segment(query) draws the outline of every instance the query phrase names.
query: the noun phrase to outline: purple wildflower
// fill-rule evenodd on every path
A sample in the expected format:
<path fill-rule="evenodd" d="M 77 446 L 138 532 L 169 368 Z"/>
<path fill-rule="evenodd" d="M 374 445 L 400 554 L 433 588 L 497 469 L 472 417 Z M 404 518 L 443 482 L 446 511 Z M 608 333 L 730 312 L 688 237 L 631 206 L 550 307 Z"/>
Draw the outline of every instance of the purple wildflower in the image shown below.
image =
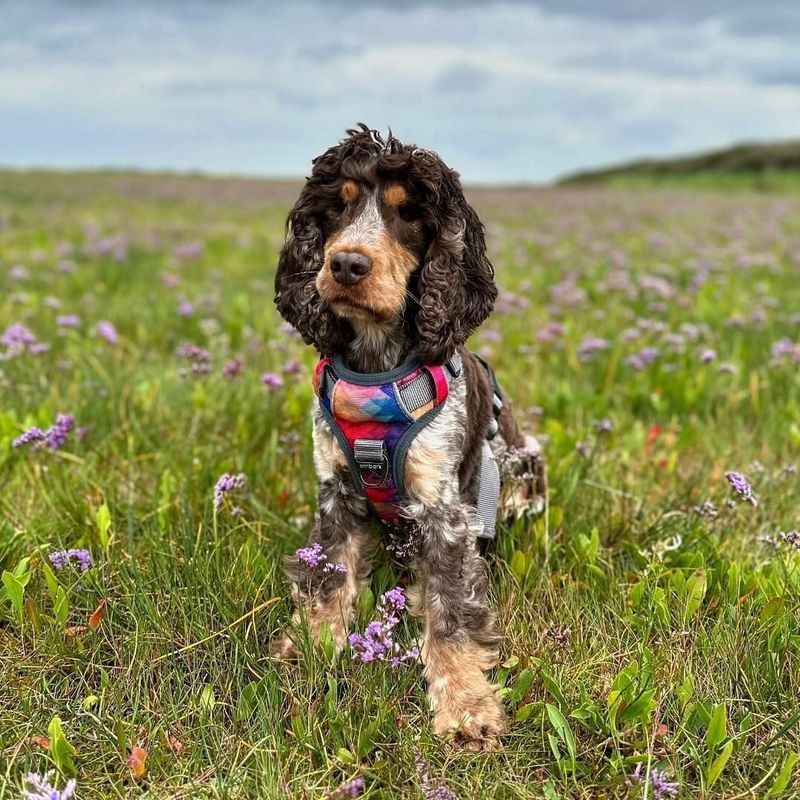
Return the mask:
<path fill-rule="evenodd" d="M 537 333 L 537 340 L 541 342 L 551 342 L 563 336 L 565 332 L 565 328 L 563 324 L 554 321 L 550 321 L 543 326 Z"/>
<path fill-rule="evenodd" d="M 594 426 L 598 433 L 611 433 L 614 429 L 613 421 L 608 418 L 603 418 L 594 422 Z"/>
<path fill-rule="evenodd" d="M 732 471 L 727 471 L 725 476 L 732 489 L 745 501 L 756 507 L 758 506 L 758 499 L 753 493 L 751 485 L 745 476 L 738 472 Z"/>
<path fill-rule="evenodd" d="M 185 343 L 181 343 L 178 348 L 177 353 L 178 356 L 191 362 L 191 374 L 196 377 L 209 373 L 211 369 L 211 365 L 212 357 L 209 351 L 196 345 Z"/>
<path fill-rule="evenodd" d="M 56 322 L 59 328 L 76 328 L 80 326 L 81 322 L 80 317 L 74 314 L 69 314 L 67 315 L 61 315 L 57 317 Z"/>
<path fill-rule="evenodd" d="M 213 503 L 215 511 L 219 511 L 228 494 L 232 492 L 241 490 L 245 488 L 247 484 L 247 479 L 244 473 L 239 473 L 235 474 L 223 473 L 217 481 L 214 488 L 213 499 Z"/>
<path fill-rule="evenodd" d="M 678 795 L 680 787 L 679 784 L 668 781 L 666 773 L 654 768 L 644 775 L 642 769 L 643 764 L 640 762 L 636 767 L 634 771 L 626 782 L 627 786 L 632 787 L 636 785 L 644 786 L 649 782 L 652 789 L 654 800 L 663 800 L 668 797 L 673 797 Z"/>
<path fill-rule="evenodd" d="M 237 356 L 225 363 L 223 367 L 222 373 L 224 377 L 231 379 L 237 376 L 241 373 L 243 365 L 243 361 L 241 357 Z"/>
<path fill-rule="evenodd" d="M 8 275 L 11 280 L 24 280 L 30 277 L 29 272 L 25 266 L 19 265 L 14 265 L 9 271 Z"/>
<path fill-rule="evenodd" d="M 110 344 L 115 345 L 119 342 L 119 337 L 115 326 L 108 320 L 100 320 L 96 326 L 96 334 Z"/>
<path fill-rule="evenodd" d="M 35 773 L 29 773 L 26 777 L 24 783 L 26 788 L 23 789 L 22 796 L 25 800 L 73 800 L 76 786 L 76 781 L 73 779 L 68 780 L 63 789 L 57 790 L 52 783 L 56 771 L 50 771 L 41 776 Z"/>
<path fill-rule="evenodd" d="M 59 570 L 63 569 L 74 562 L 81 573 L 88 571 L 93 565 L 92 557 L 89 551 L 85 549 L 81 549 L 71 548 L 72 549 L 51 552 L 48 557 L 54 569 Z"/>
<path fill-rule="evenodd" d="M 38 447 L 46 446 L 50 449 L 55 451 L 62 447 L 74 426 L 74 418 L 70 415 L 58 414 L 55 423 L 45 431 L 37 427 L 31 428 L 12 441 L 12 447 L 17 448 L 33 443 Z"/>
<path fill-rule="evenodd" d="M 188 241 L 177 245 L 176 245 L 173 251 L 175 256 L 182 261 L 187 261 L 197 259 L 203 254 L 204 246 L 202 242 L 196 241 Z"/>
<path fill-rule="evenodd" d="M 393 641 L 393 630 L 400 620 L 400 616 L 406 605 L 406 598 L 403 588 L 397 587 L 383 594 L 377 609 L 380 619 L 369 623 L 363 634 L 354 633 L 350 635 L 348 640 L 351 646 L 354 658 L 363 662 L 388 661 L 393 668 L 407 661 L 416 660 L 419 656 L 419 649 L 415 646 L 403 653 L 398 643 Z"/>
<path fill-rule="evenodd" d="M 322 562 L 326 560 L 327 558 L 320 543 L 316 542 L 307 547 L 298 549 L 295 554 L 300 563 L 307 567 L 315 568 Z"/>
<path fill-rule="evenodd" d="M 295 554 L 297 560 L 306 576 L 308 583 L 315 575 L 324 575 L 332 573 L 345 574 L 347 571 L 347 564 L 330 561 L 322 546 L 319 542 L 315 542 L 306 547 L 298 549 Z"/>
<path fill-rule="evenodd" d="M 302 365 L 300 361 L 296 358 L 292 358 L 283 365 L 282 370 L 284 374 L 297 374 L 302 372 Z"/>
<path fill-rule="evenodd" d="M 26 350 L 30 351 L 32 347 L 38 343 L 36 335 L 25 325 L 18 323 L 13 323 L 8 326 L 0 337 L 0 343 L 6 347 L 5 357 L 10 358 L 14 358 L 20 355 Z"/>
<path fill-rule="evenodd" d="M 365 788 L 365 781 L 361 778 L 357 778 L 348 782 L 343 782 L 334 790 L 326 792 L 325 797 L 331 800 L 344 800 L 347 798 L 354 798 L 360 796 L 363 792 Z"/>
<path fill-rule="evenodd" d="M 770 363 L 776 365 L 787 360 L 797 364 L 800 363 L 800 343 L 795 343 L 786 337 L 783 337 L 772 344 L 771 351 L 772 359 Z"/>
<path fill-rule="evenodd" d="M 32 427 L 16 438 L 12 442 L 12 448 L 18 448 L 34 442 L 39 442 L 43 440 L 45 436 L 44 432 L 39 427 Z"/>
<path fill-rule="evenodd" d="M 579 345 L 577 350 L 579 357 L 583 360 L 590 358 L 594 353 L 608 349 L 609 343 L 606 339 L 590 336 L 583 339 Z"/>
<path fill-rule="evenodd" d="M 430 766 L 418 748 L 414 746 L 415 762 L 415 766 L 420 785 L 420 789 L 425 800 L 459 800 L 458 796 L 444 783 L 434 783 L 431 774 Z"/>
<path fill-rule="evenodd" d="M 189 300 L 184 300 L 179 303 L 178 312 L 179 316 L 186 317 L 192 316 L 195 310 L 194 306 Z"/>
<path fill-rule="evenodd" d="M 717 359 L 717 354 L 715 350 L 711 348 L 703 348 L 700 352 L 698 356 L 701 363 L 709 363 Z"/>
<path fill-rule="evenodd" d="M 282 377 L 276 373 L 266 372 L 261 377 L 261 381 L 264 386 L 271 390 L 277 389 L 283 386 L 284 382 Z"/>
<path fill-rule="evenodd" d="M 654 362 L 660 354 L 659 349 L 654 347 L 645 347 L 639 352 L 628 357 L 627 364 L 633 369 L 637 371 L 641 371 L 650 364 Z"/>

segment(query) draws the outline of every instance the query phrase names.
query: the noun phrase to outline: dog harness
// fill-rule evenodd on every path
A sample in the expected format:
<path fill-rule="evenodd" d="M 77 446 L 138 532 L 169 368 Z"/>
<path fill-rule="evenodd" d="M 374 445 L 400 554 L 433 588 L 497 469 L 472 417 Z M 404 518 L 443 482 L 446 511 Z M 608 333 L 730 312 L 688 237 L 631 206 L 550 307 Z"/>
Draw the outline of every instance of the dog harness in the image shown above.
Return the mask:
<path fill-rule="evenodd" d="M 397 368 L 382 373 L 359 373 L 348 369 L 341 355 L 321 358 L 315 370 L 313 384 L 321 412 L 344 452 L 357 489 L 366 498 L 381 521 L 389 526 L 402 527 L 407 520 L 403 513 L 403 503 L 407 500 L 404 477 L 405 461 L 409 448 L 422 429 L 432 422 L 444 406 L 448 396 L 450 383 L 461 375 L 463 367 L 459 355 L 455 354 L 445 365 L 424 365 L 413 355 Z M 495 417 L 491 421 L 482 453 L 478 513 L 483 523 L 483 537 L 493 538 L 499 494 L 499 472 L 488 442 L 498 430 L 496 416 L 503 404 L 495 387 L 493 402 Z M 493 388 L 496 383 L 490 370 Z"/>

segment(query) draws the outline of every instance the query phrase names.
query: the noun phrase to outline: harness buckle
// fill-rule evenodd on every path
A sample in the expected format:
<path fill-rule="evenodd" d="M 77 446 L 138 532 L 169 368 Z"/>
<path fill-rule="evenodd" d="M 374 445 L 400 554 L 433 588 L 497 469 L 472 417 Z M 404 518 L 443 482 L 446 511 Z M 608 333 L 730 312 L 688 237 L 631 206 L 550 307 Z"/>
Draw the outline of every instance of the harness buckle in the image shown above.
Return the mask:
<path fill-rule="evenodd" d="M 374 488 L 380 487 L 385 481 L 388 475 L 389 463 L 386 445 L 384 440 L 364 439 L 355 438 L 353 448 L 353 453 L 355 461 L 358 467 L 361 480 L 364 486 Z"/>

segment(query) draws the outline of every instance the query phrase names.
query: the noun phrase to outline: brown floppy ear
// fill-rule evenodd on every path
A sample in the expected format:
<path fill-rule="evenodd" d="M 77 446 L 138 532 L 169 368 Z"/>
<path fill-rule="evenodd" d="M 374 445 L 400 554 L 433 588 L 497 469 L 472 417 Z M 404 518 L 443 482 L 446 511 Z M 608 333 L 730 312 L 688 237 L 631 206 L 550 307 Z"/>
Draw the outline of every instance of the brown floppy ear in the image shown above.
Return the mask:
<path fill-rule="evenodd" d="M 314 199 L 312 190 L 307 185 L 287 218 L 287 237 L 281 252 L 275 279 L 275 302 L 280 315 L 296 328 L 306 343 L 313 345 L 322 355 L 340 351 L 343 345 L 340 323 L 326 303 L 322 300 L 316 287 L 316 277 L 323 264 L 324 237 L 314 211 Z"/>
<path fill-rule="evenodd" d="M 444 166 L 433 188 L 435 208 L 433 223 L 435 237 L 425 257 L 418 284 L 420 306 L 416 319 L 418 354 L 423 363 L 442 364 L 452 356 L 456 349 L 464 344 L 469 336 L 490 314 L 497 296 L 493 267 L 487 257 L 482 223 L 464 197 L 457 174 Z"/>

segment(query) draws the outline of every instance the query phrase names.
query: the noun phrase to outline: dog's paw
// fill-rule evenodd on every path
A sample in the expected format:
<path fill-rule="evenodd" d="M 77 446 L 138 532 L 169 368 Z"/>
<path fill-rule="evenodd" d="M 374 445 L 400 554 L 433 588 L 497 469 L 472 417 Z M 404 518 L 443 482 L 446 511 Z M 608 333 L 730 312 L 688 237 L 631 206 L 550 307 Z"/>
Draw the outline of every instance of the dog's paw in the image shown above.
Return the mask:
<path fill-rule="evenodd" d="M 501 750 L 501 738 L 508 730 L 506 713 L 495 689 L 487 683 L 487 692 L 478 696 L 452 697 L 436 711 L 434 718 L 434 731 L 438 736 L 449 738 L 456 747 L 468 752 L 484 752 Z"/>
<path fill-rule="evenodd" d="M 269 650 L 271 658 L 283 661 L 297 661 L 299 654 L 296 645 L 286 633 L 279 633 L 271 640 Z"/>
<path fill-rule="evenodd" d="M 509 471 L 508 480 L 500 499 L 501 516 L 509 522 L 521 517 L 538 515 L 543 512 L 546 506 L 547 490 L 547 476 L 546 465 L 540 444 L 536 438 L 526 434 L 524 446 L 513 451 L 512 465 Z"/>

